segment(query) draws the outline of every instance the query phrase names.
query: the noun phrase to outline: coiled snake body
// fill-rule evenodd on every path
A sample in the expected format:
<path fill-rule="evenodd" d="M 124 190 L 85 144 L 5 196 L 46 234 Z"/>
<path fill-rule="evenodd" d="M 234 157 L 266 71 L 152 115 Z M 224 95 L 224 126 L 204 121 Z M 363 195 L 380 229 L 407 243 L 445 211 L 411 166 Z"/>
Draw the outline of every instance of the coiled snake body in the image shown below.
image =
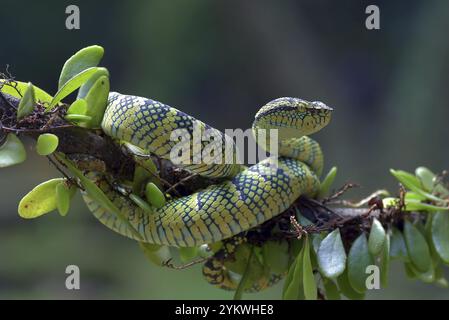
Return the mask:
<path fill-rule="evenodd" d="M 248 168 L 241 165 L 224 163 L 225 150 L 216 156 L 223 158 L 210 164 L 199 163 L 193 154 L 180 165 L 192 172 L 206 177 L 226 178 L 221 184 L 213 185 L 191 195 L 171 200 L 152 214 L 148 214 L 134 204 L 126 197 L 114 190 L 106 181 L 101 179 L 96 182 L 121 211 L 146 242 L 170 246 L 189 247 L 212 243 L 226 239 L 257 226 L 284 211 L 301 195 L 313 196 L 319 188 L 318 177 L 322 172 L 323 156 L 318 143 L 306 136 L 323 128 L 330 120 L 332 109 L 320 102 L 310 102 L 295 98 L 279 98 L 262 107 L 256 115 L 253 125 L 253 132 L 263 129 L 278 129 L 280 159 L 268 158 Z M 225 146 L 228 137 L 219 131 L 174 108 L 153 100 L 116 93 L 110 93 L 107 107 L 102 122 L 102 129 L 108 135 L 116 139 L 128 142 L 162 158 L 170 159 L 170 153 L 177 143 L 170 138 L 174 129 L 184 129 L 185 135 L 192 135 L 195 126 L 203 132 L 207 130 L 214 135 L 213 143 Z M 121 234 L 138 240 L 122 222 L 87 196 L 84 196 L 86 203 L 95 216 L 105 225 Z M 222 264 L 210 259 L 203 272 L 210 282 L 232 290 L 232 285 L 225 275 Z M 202 148 L 208 148 L 207 141 L 202 143 Z M 191 148 L 195 144 L 189 141 Z"/>

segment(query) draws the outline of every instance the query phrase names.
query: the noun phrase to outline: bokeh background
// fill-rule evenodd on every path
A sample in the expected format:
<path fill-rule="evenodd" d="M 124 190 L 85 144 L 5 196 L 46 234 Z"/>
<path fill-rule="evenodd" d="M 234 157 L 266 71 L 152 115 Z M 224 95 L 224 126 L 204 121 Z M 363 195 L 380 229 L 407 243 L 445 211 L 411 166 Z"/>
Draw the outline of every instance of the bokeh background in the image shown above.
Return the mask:
<path fill-rule="evenodd" d="M 350 180 L 363 186 L 351 193 L 354 198 L 384 187 L 394 191 L 397 186 L 387 169 L 396 168 L 411 170 L 420 165 L 425 165 L 438 172 L 449 168 L 448 140 L 449 136 L 449 0 L 419 1 L 286 1 L 236 1 L 179 0 L 171 1 L 1 1 L 1 29 L 0 71 L 7 70 L 19 80 L 30 81 L 51 93 L 56 92 L 60 69 L 67 58 L 82 47 L 97 44 L 104 46 L 106 53 L 102 64 L 110 70 L 112 90 L 150 97 L 181 109 L 218 128 L 248 128 L 257 109 L 268 101 L 280 96 L 298 96 L 306 99 L 321 100 L 335 108 L 333 121 L 326 129 L 315 135 L 324 149 L 327 168 L 334 164 L 339 167 L 338 185 Z M 199 266 L 183 271 L 168 270 L 150 265 L 135 243 L 108 230 L 96 221 L 79 198 L 66 218 L 52 213 L 30 222 L 18 218 L 17 205 L 22 196 L 38 183 L 58 175 L 45 159 L 37 156 L 29 143 L 29 160 L 22 165 L 0 170 L 0 298 L 48 298 L 67 299 L 90 298 L 206 299 L 231 298 L 232 294 L 211 287 L 202 279 Z M 368 292 L 367 298 L 449 298 L 449 290 L 406 280 L 401 264 L 394 264 L 388 289 Z M 65 266 L 75 264 L 81 268 L 81 291 L 65 290 Z M 378 4 L 381 14 L 381 30 L 370 31 L 365 28 L 365 7 L 370 4 Z M 81 30 L 65 30 L 65 7 L 77 3 L 81 12 Z M 247 298 L 280 298 L 281 285 Z"/>

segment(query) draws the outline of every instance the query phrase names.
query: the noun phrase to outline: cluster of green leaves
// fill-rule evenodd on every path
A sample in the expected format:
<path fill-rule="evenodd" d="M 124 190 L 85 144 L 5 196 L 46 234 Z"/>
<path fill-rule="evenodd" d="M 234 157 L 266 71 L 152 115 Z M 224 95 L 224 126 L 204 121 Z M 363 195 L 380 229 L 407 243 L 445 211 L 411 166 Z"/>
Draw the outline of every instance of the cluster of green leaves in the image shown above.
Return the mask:
<path fill-rule="evenodd" d="M 97 67 L 104 54 L 103 48 L 95 45 L 80 50 L 65 62 L 60 74 L 57 92 L 53 97 L 41 89 L 31 84 L 17 81 L 0 80 L 0 89 L 2 93 L 6 93 L 20 99 L 19 105 L 17 109 L 17 121 L 19 122 L 34 112 L 38 104 L 45 107 L 46 112 L 52 111 L 56 106 L 60 105 L 61 101 L 74 91 L 79 89 L 77 98 L 67 110 L 66 119 L 86 128 L 99 128 L 107 103 L 109 91 L 109 74 L 106 68 Z M 34 218 L 58 208 L 61 215 L 65 215 L 68 211 L 70 200 L 73 196 L 74 187 L 69 187 L 68 181 L 61 181 L 61 179 L 52 179 L 37 186 L 20 201 L 19 208 L 19 215 L 25 218 Z M 26 160 L 26 151 L 20 139 L 14 133 L 9 133 L 0 146 L 0 167 L 6 167 L 21 163 Z M 37 138 L 36 151 L 39 155 L 48 156 L 57 150 L 59 140 L 56 135 L 49 133 L 43 133 Z"/>
<path fill-rule="evenodd" d="M 443 275 L 443 265 L 449 265 L 449 191 L 432 171 L 424 167 L 418 167 L 414 174 L 399 170 L 390 171 L 407 190 L 403 198 L 404 211 L 420 212 L 421 214 L 407 217 L 401 230 L 394 227 L 391 231 L 391 249 L 390 256 L 403 261 L 407 277 L 428 283 L 432 283 L 447 288 L 449 284 Z M 384 206 L 397 206 L 402 200 L 391 198 L 384 198 Z"/>
<path fill-rule="evenodd" d="M 404 262 L 406 274 L 411 278 L 445 287 L 448 287 L 448 282 L 443 275 L 443 265 L 449 265 L 449 210 L 448 203 L 449 191 L 439 182 L 438 177 L 427 168 L 419 167 L 414 175 L 400 170 L 391 170 L 392 173 L 406 189 L 403 199 L 404 208 L 399 208 L 401 198 L 384 198 L 383 202 L 385 206 L 415 212 L 406 217 L 402 225 L 394 226 L 389 224 L 384 226 L 378 219 L 373 217 L 369 233 L 362 232 L 352 243 L 348 251 L 345 248 L 338 228 L 328 233 L 314 234 L 301 241 L 302 247 L 295 259 L 291 262 L 284 286 L 283 299 L 316 299 L 316 289 L 320 286 L 327 299 L 339 299 L 343 295 L 350 299 L 363 299 L 367 290 L 370 272 L 370 267 L 377 264 L 381 287 L 387 287 L 390 259 L 396 259 Z M 320 197 L 325 197 L 335 177 L 336 169 L 333 168 L 321 184 Z M 310 223 L 299 216 L 299 220 L 303 226 Z"/>
<path fill-rule="evenodd" d="M 2 93 L 7 93 L 20 99 L 17 114 L 17 121 L 24 119 L 35 111 L 37 104 L 44 105 L 46 112 L 52 111 L 56 106 L 60 106 L 63 99 L 78 89 L 76 100 L 66 109 L 65 119 L 81 127 L 92 129 L 99 128 L 106 108 L 109 91 L 109 73 L 107 69 L 98 66 L 105 52 L 102 47 L 94 45 L 81 49 L 66 61 L 61 71 L 58 84 L 58 90 L 53 97 L 43 90 L 28 83 L 14 81 L 0 80 L 0 88 Z M 64 178 L 56 178 L 42 183 L 37 186 L 20 200 L 18 211 L 20 216 L 27 219 L 34 218 L 58 209 L 61 215 L 66 215 L 70 207 L 70 202 L 78 186 Z M 143 151 L 134 146 L 127 144 L 127 146 L 139 164 L 136 168 L 132 184 L 132 191 L 129 196 L 132 201 L 149 214 L 166 203 L 165 195 L 161 190 L 156 167 Z M 55 154 L 56 158 L 65 165 L 76 178 L 87 194 L 98 203 L 116 216 L 129 227 L 137 239 L 144 239 L 140 235 L 98 186 L 86 177 L 62 154 Z M 10 132 L 0 147 L 0 168 L 22 163 L 26 158 L 25 148 L 19 138 L 14 134 Z M 56 151 L 59 143 L 57 135 L 45 133 L 38 137 L 36 145 L 36 151 L 39 155 L 46 156 L 50 155 Z M 167 259 L 168 248 L 140 243 L 150 260 L 159 264 Z M 187 261 L 202 251 L 197 248 L 186 248 L 181 250 L 182 261 Z"/>
<path fill-rule="evenodd" d="M 109 74 L 106 68 L 97 67 L 103 55 L 104 51 L 102 47 L 93 45 L 80 50 L 67 60 L 61 71 L 58 86 L 58 90 L 54 97 L 30 83 L 0 79 L 0 91 L 11 95 L 21 100 L 17 109 L 17 121 L 22 120 L 34 112 L 38 104 L 45 106 L 46 111 L 50 111 L 60 104 L 63 99 L 76 90 L 79 89 L 77 98 L 67 110 L 66 119 L 86 128 L 99 128 L 106 107 L 109 90 Z M 10 133 L 8 137 L 0 147 L 0 165 L 4 167 L 22 163 L 26 158 L 25 149 L 19 139 L 12 138 L 14 134 Z M 49 155 L 56 138 L 52 138 L 47 134 L 38 145 L 43 149 L 38 148 L 38 153 L 42 155 Z M 51 144 L 48 148 L 46 141 Z"/>

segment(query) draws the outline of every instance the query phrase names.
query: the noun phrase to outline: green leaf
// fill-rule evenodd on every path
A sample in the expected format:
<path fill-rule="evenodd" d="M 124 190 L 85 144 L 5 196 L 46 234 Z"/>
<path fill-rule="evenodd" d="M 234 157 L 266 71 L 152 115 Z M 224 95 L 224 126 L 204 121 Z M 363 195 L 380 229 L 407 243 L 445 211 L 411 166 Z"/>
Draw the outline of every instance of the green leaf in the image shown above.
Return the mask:
<path fill-rule="evenodd" d="M 430 251 L 426 240 L 419 230 L 409 221 L 407 219 L 404 224 L 404 237 L 407 249 L 408 254 L 414 267 L 421 273 L 428 271 L 431 266 L 431 260 Z"/>
<path fill-rule="evenodd" d="M 362 233 L 353 243 L 348 255 L 348 278 L 351 285 L 357 292 L 362 293 L 366 291 L 366 279 L 367 277 L 366 270 L 369 265 L 373 265 L 373 260 L 369 253 L 368 244 L 364 233 Z"/>
<path fill-rule="evenodd" d="M 340 300 L 341 298 L 340 293 L 336 284 L 331 280 L 327 278 L 323 278 L 323 284 L 325 291 L 327 300 Z"/>
<path fill-rule="evenodd" d="M 432 171 L 425 167 L 420 167 L 416 168 L 415 173 L 416 177 L 420 180 L 421 184 L 425 189 L 426 191 L 431 192 L 433 189 L 433 179 L 435 178 L 435 174 Z"/>
<path fill-rule="evenodd" d="M 33 112 L 36 103 L 35 96 L 34 88 L 32 84 L 28 83 L 27 89 L 25 90 L 24 94 L 19 103 L 19 105 L 17 111 L 17 119 L 19 120 L 27 116 Z"/>
<path fill-rule="evenodd" d="M 448 196 L 449 198 L 449 190 L 439 181 L 439 177 L 437 176 L 433 179 L 434 191 L 434 192 L 447 198 Z"/>
<path fill-rule="evenodd" d="M 421 182 L 416 176 L 412 174 L 402 170 L 398 170 L 390 169 L 390 173 L 401 183 L 407 188 L 410 190 L 417 192 L 423 191 Z"/>
<path fill-rule="evenodd" d="M 414 274 L 414 278 L 417 278 L 422 281 L 426 283 L 433 283 L 435 280 L 435 270 L 432 262 L 431 260 L 430 266 L 428 270 L 424 272 L 421 272 L 411 263 L 407 265 L 408 271 L 406 272 L 412 273 Z"/>
<path fill-rule="evenodd" d="M 380 280 L 382 287 L 387 287 L 388 283 L 388 276 L 390 265 L 390 235 L 386 234 L 384 243 L 383 244 L 382 257 L 380 267 Z"/>
<path fill-rule="evenodd" d="M 433 205 L 416 200 L 415 200 L 410 199 L 405 201 L 405 211 L 428 211 L 432 212 L 443 211 L 448 211 L 449 207 L 445 207 Z"/>
<path fill-rule="evenodd" d="M 441 199 L 434 195 L 429 193 L 424 190 L 420 180 L 416 177 L 416 176 L 404 171 L 400 170 L 396 170 L 390 169 L 390 171 L 406 188 L 419 194 L 426 197 L 427 199 L 438 202 L 443 202 L 445 201 Z"/>
<path fill-rule="evenodd" d="M 318 264 L 322 273 L 329 278 L 336 278 L 344 272 L 346 265 L 346 255 L 344 247 L 342 242 L 340 233 L 339 229 L 336 229 L 330 233 L 322 240 L 317 253 Z"/>
<path fill-rule="evenodd" d="M 138 165 L 135 166 L 133 181 L 133 184 L 132 189 L 134 193 L 139 194 L 141 193 L 144 185 L 148 180 L 151 176 L 151 175 L 147 170 L 142 167 Z"/>
<path fill-rule="evenodd" d="M 90 89 L 85 97 L 88 106 L 87 110 L 86 115 L 92 117 L 92 120 L 86 123 L 86 127 L 91 128 L 98 128 L 100 127 L 107 104 L 110 86 L 109 83 L 109 78 L 106 76 L 100 76 Z"/>
<path fill-rule="evenodd" d="M 77 99 L 71 104 L 67 111 L 67 114 L 72 114 L 85 115 L 87 110 L 87 104 L 86 100 L 82 99 Z"/>
<path fill-rule="evenodd" d="M 38 138 L 36 146 L 36 150 L 38 154 L 42 156 L 46 156 L 51 154 L 57 149 L 59 141 L 59 139 L 56 135 L 48 133 L 44 133 L 46 134 L 41 134 Z"/>
<path fill-rule="evenodd" d="M 332 185 L 335 179 L 337 172 L 337 167 L 333 166 L 335 167 L 332 167 L 320 185 L 320 189 L 318 193 L 318 198 L 323 198 L 327 196 Z"/>
<path fill-rule="evenodd" d="M 198 254 L 198 247 L 180 247 L 179 250 L 180 257 L 182 262 L 187 262 L 191 260 L 197 256 Z"/>
<path fill-rule="evenodd" d="M 441 259 L 444 263 L 449 264 L 449 217 L 448 213 L 444 212 L 436 212 L 433 217 L 431 228 L 431 232 L 432 242 L 436 252 Z"/>
<path fill-rule="evenodd" d="M 294 239 L 294 240 L 290 242 L 289 250 L 291 258 L 292 256 L 294 261 L 295 258 L 296 260 L 297 254 L 298 256 L 301 251 L 303 246 L 303 239 Z"/>
<path fill-rule="evenodd" d="M 154 183 L 150 182 L 146 184 L 145 190 L 145 194 L 146 198 L 151 204 L 157 208 L 159 208 L 165 205 L 165 201 L 166 202 L 164 193 L 154 184 Z"/>
<path fill-rule="evenodd" d="M 262 253 L 265 264 L 270 267 L 270 268 L 273 273 L 282 274 L 288 269 L 289 256 L 288 251 L 288 243 L 285 241 L 268 241 L 264 243 L 262 249 Z"/>
<path fill-rule="evenodd" d="M 304 244 L 300 252 L 297 256 L 294 262 L 290 267 L 285 284 L 284 283 L 283 298 L 285 300 L 293 300 L 304 299 L 305 297 L 302 289 L 303 285 L 303 263 L 304 251 L 305 245 Z"/>
<path fill-rule="evenodd" d="M 104 50 L 101 46 L 93 45 L 82 49 L 77 52 L 71 57 L 66 61 L 61 71 L 58 85 L 58 89 L 60 89 L 71 79 L 76 75 L 85 70 L 92 67 L 96 67 L 101 60 L 104 54 Z"/>
<path fill-rule="evenodd" d="M 405 242 L 403 235 L 400 230 L 396 229 L 398 228 L 393 227 L 392 230 L 391 242 L 390 249 L 390 256 L 393 258 L 400 259 L 404 261 L 404 262 L 408 262 L 410 261 L 407 250 Z"/>
<path fill-rule="evenodd" d="M 139 196 L 135 194 L 131 193 L 129 196 L 130 199 L 143 210 L 148 213 L 151 214 L 153 213 L 153 210 L 149 204 L 143 199 Z"/>
<path fill-rule="evenodd" d="M 148 243 L 140 242 L 139 241 L 139 245 L 142 250 L 147 258 L 153 263 L 156 265 L 161 266 L 166 262 L 171 259 L 171 255 L 168 247 L 164 246 L 156 245 Z"/>
<path fill-rule="evenodd" d="M 242 277 L 236 290 L 233 299 L 236 300 L 241 300 L 245 288 L 247 288 L 250 279 L 250 273 L 254 255 L 254 246 L 251 246 L 250 251 L 244 271 Z"/>
<path fill-rule="evenodd" d="M 317 287 L 314 276 L 313 271 L 310 255 L 310 242 L 309 237 L 306 237 L 304 246 L 303 263 L 303 281 L 304 295 L 306 300 L 317 300 Z"/>
<path fill-rule="evenodd" d="M 71 200 L 77 189 L 74 185 L 69 187 L 65 181 L 59 183 L 56 185 L 56 189 L 57 209 L 61 216 L 65 216 L 68 212 L 70 208 L 70 204 Z"/>
<path fill-rule="evenodd" d="M 408 202 L 418 201 L 423 201 L 427 199 L 426 197 L 422 195 L 415 192 L 409 191 L 405 193 L 404 201 L 407 203 Z"/>
<path fill-rule="evenodd" d="M 62 178 L 56 178 L 42 183 L 34 188 L 27 194 L 22 198 L 19 204 L 18 209 L 19 216 L 26 219 L 30 219 L 35 218 L 52 211 L 56 209 L 57 205 L 56 190 L 56 186 L 65 180 Z"/>
<path fill-rule="evenodd" d="M 30 83 L 16 81 L 11 82 L 17 86 L 15 88 L 8 84 L 8 81 L 4 79 L 0 79 L 0 91 L 3 93 L 9 94 L 19 99 L 20 99 L 24 96 L 27 89 Z M 54 98 L 43 90 L 33 85 L 35 100 L 39 101 L 43 103 L 50 103 L 52 100 Z M 2 86 L 3 83 L 3 88 Z"/>
<path fill-rule="evenodd" d="M 382 250 L 386 236 L 386 235 L 385 231 L 381 223 L 375 218 L 374 217 L 372 224 L 368 242 L 368 246 L 370 254 L 373 256 L 377 256 Z"/>
<path fill-rule="evenodd" d="M 88 122 L 92 120 L 92 117 L 84 115 L 78 114 L 67 114 L 65 117 L 66 120 L 73 122 Z"/>
<path fill-rule="evenodd" d="M 22 143 L 18 137 L 12 133 L 9 133 L 6 138 L 4 142 L 0 147 L 0 168 L 2 168 L 10 166 L 21 163 L 26 160 L 26 152 L 24 147 Z"/>
<path fill-rule="evenodd" d="M 354 290 L 354 289 L 351 285 L 348 276 L 348 269 L 346 269 L 344 273 L 340 275 L 337 279 L 338 286 L 340 290 L 340 292 L 348 298 L 352 300 L 363 300 L 365 295 L 365 293 L 360 293 Z"/>
<path fill-rule="evenodd" d="M 109 72 L 106 68 L 100 67 L 99 67 L 97 72 L 84 84 L 79 89 L 77 97 L 78 99 L 82 98 L 84 99 L 87 95 L 90 90 L 95 83 L 100 77 L 105 76 L 109 79 Z"/>
<path fill-rule="evenodd" d="M 322 232 L 318 234 L 312 234 L 312 245 L 314 254 L 317 255 L 318 253 L 319 248 L 323 240 L 327 235 L 323 232 Z"/>
<path fill-rule="evenodd" d="M 284 283 L 282 293 L 282 299 L 285 300 L 294 300 L 297 298 L 291 298 L 287 299 L 286 296 L 287 289 L 289 289 L 289 287 L 294 277 L 295 268 L 297 259 L 297 257 L 295 257 L 295 258 L 289 267 Z"/>
<path fill-rule="evenodd" d="M 61 87 L 55 95 L 50 104 L 47 108 L 47 110 L 51 110 L 58 103 L 67 96 L 73 92 L 77 89 L 89 79 L 98 69 L 97 67 L 93 67 L 82 71 L 71 78 Z"/>

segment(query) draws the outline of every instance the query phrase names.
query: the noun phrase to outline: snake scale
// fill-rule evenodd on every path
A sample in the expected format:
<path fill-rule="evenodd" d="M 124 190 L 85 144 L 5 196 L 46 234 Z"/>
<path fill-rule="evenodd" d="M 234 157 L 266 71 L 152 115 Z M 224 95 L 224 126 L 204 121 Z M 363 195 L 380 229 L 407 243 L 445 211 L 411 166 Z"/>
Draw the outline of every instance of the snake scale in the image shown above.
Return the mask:
<path fill-rule="evenodd" d="M 207 164 L 199 163 L 193 154 L 183 163 L 179 165 L 194 173 L 213 178 L 223 178 L 223 182 L 213 185 L 187 196 L 171 199 L 162 207 L 154 210 L 153 214 L 146 213 L 127 198 L 112 188 L 106 179 L 99 178 L 95 181 L 139 233 L 145 242 L 156 244 L 181 247 L 190 247 L 222 241 L 228 246 L 225 254 L 231 253 L 242 240 L 231 242 L 237 235 L 261 224 L 284 211 L 301 195 L 314 196 L 319 189 L 319 179 L 323 165 L 323 156 L 319 144 L 307 136 L 319 130 L 328 124 L 331 117 L 332 109 L 321 102 L 310 102 L 296 98 L 279 98 L 268 103 L 257 112 L 252 128 L 255 134 L 261 129 L 278 129 L 279 159 L 270 157 L 249 167 L 238 164 L 219 161 Z M 103 131 L 112 138 L 130 143 L 158 157 L 170 160 L 170 153 L 177 142 L 170 139 L 174 129 L 185 129 L 186 134 L 193 134 L 195 124 L 203 131 L 207 129 L 215 136 L 213 143 L 225 142 L 228 138 L 225 134 L 181 111 L 154 100 L 111 92 L 101 126 Z M 86 195 L 84 195 L 85 202 L 96 218 L 109 228 L 125 236 L 138 240 L 130 231 L 125 224 Z M 226 289 L 235 289 L 236 286 L 225 269 L 222 259 L 212 258 L 204 265 L 203 274 L 209 282 Z M 253 290 L 258 290 L 279 280 L 280 275 L 273 275 L 262 284 L 256 284 Z M 202 148 L 207 147 L 207 142 L 202 142 Z"/>

